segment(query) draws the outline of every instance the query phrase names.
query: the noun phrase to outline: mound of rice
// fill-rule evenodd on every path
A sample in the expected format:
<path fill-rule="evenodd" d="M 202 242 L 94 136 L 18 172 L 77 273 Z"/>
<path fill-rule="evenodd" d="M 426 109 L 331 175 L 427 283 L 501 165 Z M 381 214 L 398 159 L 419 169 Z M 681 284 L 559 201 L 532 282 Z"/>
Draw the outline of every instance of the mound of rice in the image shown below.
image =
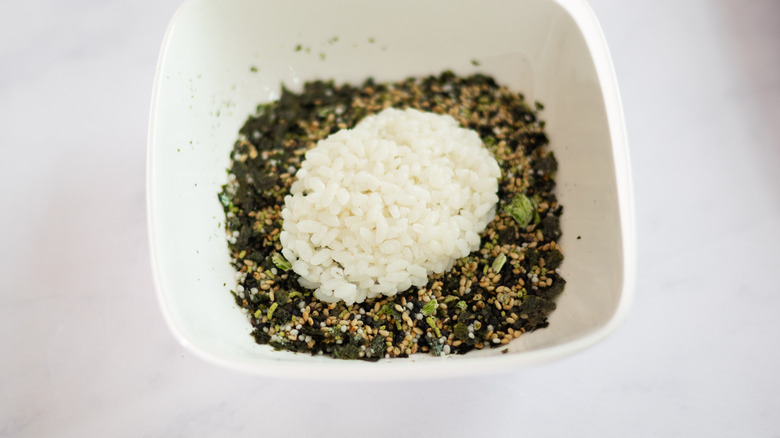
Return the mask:
<path fill-rule="evenodd" d="M 280 237 L 284 255 L 300 278 L 301 285 L 314 290 L 320 300 L 327 302 L 342 300 L 349 304 L 382 295 L 393 295 L 410 287 L 426 285 L 430 272 L 440 273 L 451 268 L 454 261 L 479 248 L 479 234 L 494 217 L 500 169 L 496 161 L 484 147 L 477 133 L 460 127 L 452 117 L 409 109 L 399 110 L 389 108 L 376 115 L 367 117 L 353 128 L 334 133 L 307 152 L 282 210 L 283 228 Z"/>

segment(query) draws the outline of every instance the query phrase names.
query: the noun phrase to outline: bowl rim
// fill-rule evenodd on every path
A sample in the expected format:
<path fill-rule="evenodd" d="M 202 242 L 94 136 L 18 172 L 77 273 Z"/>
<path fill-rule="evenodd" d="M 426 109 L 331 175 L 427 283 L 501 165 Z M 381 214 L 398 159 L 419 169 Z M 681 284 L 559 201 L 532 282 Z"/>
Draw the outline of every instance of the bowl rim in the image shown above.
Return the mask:
<path fill-rule="evenodd" d="M 153 86 L 147 138 L 146 202 L 149 251 L 155 292 L 165 322 L 174 337 L 185 349 L 209 362 L 234 370 L 258 375 L 299 379 L 328 380 L 408 380 L 426 378 L 443 378 L 472 375 L 504 373 L 550 362 L 575 354 L 603 340 L 617 328 L 625 318 L 633 298 L 636 271 L 636 247 L 633 184 L 624 115 L 614 67 L 602 29 L 594 12 L 586 0 L 549 0 L 564 9 L 577 25 L 590 52 L 603 95 L 612 146 L 621 232 L 623 276 L 619 302 L 613 315 L 603 326 L 581 337 L 559 345 L 511 354 L 474 357 L 453 360 L 448 357 L 431 360 L 396 359 L 384 360 L 381 368 L 362 361 L 332 361 L 321 362 L 266 360 L 261 364 L 255 361 L 231 359 L 206 351 L 190 341 L 176 320 L 165 299 L 160 261 L 156 250 L 158 243 L 154 210 L 156 163 L 153 156 L 157 141 L 156 137 L 162 67 L 166 60 L 173 32 L 184 9 L 199 0 L 187 0 L 177 10 L 168 25 L 157 61 Z"/>

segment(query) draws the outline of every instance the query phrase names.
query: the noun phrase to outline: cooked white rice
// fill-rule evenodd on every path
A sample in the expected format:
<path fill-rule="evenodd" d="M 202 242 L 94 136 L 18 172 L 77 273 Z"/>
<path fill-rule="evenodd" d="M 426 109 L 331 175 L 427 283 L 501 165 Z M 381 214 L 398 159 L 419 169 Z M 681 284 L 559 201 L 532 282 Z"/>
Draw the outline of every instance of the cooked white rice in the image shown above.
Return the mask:
<path fill-rule="evenodd" d="M 496 161 L 484 147 L 477 133 L 460 127 L 452 117 L 409 109 L 399 110 L 389 108 L 376 115 L 367 117 L 353 128 L 334 133 L 307 152 L 282 210 L 283 228 L 280 237 L 284 255 L 300 278 L 301 286 L 313 289 L 320 300 L 328 302 L 343 300 L 349 304 L 382 295 L 393 295 L 410 287 L 426 285 L 430 272 L 440 273 L 451 268 L 454 261 L 479 248 L 479 235 L 494 216 L 500 170 Z"/>

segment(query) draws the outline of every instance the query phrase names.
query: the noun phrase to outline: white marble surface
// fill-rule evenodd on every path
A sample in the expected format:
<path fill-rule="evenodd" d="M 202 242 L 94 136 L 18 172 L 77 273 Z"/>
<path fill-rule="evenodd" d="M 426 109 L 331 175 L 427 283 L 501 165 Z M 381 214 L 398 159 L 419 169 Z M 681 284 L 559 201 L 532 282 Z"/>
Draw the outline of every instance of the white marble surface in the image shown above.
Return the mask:
<path fill-rule="evenodd" d="M 300 436 L 635 436 L 780 437 L 780 316 L 780 52 L 780 1 L 591 1 L 610 44 L 622 93 L 632 151 L 638 237 L 638 273 L 635 301 L 627 319 L 614 335 L 591 349 L 560 362 L 507 375 L 431 382 L 358 384 L 296 382 L 243 375 L 205 363 L 176 343 L 164 324 L 153 291 L 146 238 L 144 178 L 147 119 L 155 62 L 165 28 L 179 1 L 50 1 L 0 2 L 0 149 L 2 249 L 0 262 L 0 437 L 102 436 L 279 436 L 290 427 Z"/>

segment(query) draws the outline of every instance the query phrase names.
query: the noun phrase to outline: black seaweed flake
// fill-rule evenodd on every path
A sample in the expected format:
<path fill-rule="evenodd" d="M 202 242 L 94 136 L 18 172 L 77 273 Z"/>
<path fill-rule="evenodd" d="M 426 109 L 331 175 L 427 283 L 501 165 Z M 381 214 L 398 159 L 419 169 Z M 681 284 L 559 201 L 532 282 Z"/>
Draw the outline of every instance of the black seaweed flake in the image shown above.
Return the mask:
<path fill-rule="evenodd" d="M 554 299 L 566 285 L 556 270 L 564 258 L 556 241 L 560 236 L 559 217 L 562 211 L 553 192 L 557 160 L 545 147 L 548 141 L 536 112 L 544 107 L 537 103 L 532 110 L 520 94 L 511 92 L 486 75 L 460 77 L 446 71 L 440 75 L 408 79 L 390 84 L 379 84 L 368 78 L 360 87 L 324 81 L 307 82 L 300 94 L 283 89 L 280 100 L 258 106 L 256 115 L 247 119 L 233 148 L 230 181 L 217 196 L 226 214 L 226 230 L 234 267 L 240 272 L 239 287 L 232 293 L 237 304 L 248 312 L 255 341 L 278 349 L 350 359 L 376 360 L 386 357 L 404 357 L 422 351 L 433 355 L 460 353 L 488 347 L 500 347 L 524 333 L 547 326 L 547 316 L 555 307 Z M 312 292 L 299 286 L 294 272 L 280 254 L 281 207 L 306 150 L 333 132 L 353 126 L 364 117 L 389 107 L 412 108 L 453 116 L 461 125 L 477 131 L 502 168 L 497 215 L 481 235 L 481 249 L 457 261 L 450 271 L 430 277 L 427 286 L 349 306 L 342 302 L 329 304 L 316 300 Z M 511 214 L 513 199 L 524 199 L 521 220 Z"/>

